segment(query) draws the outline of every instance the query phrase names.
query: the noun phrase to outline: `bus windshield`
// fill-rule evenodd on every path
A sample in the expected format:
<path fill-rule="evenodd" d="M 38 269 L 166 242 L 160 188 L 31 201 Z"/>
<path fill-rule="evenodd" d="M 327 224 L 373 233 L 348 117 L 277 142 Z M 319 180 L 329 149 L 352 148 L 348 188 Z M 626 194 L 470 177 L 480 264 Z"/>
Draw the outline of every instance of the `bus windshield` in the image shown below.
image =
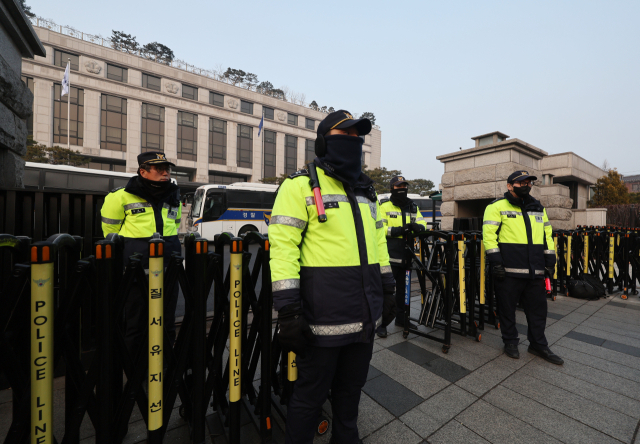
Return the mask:
<path fill-rule="evenodd" d="M 201 213 L 202 203 L 205 194 L 205 190 L 203 189 L 197 189 L 194 195 L 193 200 L 193 204 L 191 208 L 193 218 L 199 218 Z"/>
<path fill-rule="evenodd" d="M 207 193 L 202 216 L 204 221 L 215 221 L 223 214 L 226 209 L 224 207 L 223 194 L 217 190 L 209 190 Z"/>

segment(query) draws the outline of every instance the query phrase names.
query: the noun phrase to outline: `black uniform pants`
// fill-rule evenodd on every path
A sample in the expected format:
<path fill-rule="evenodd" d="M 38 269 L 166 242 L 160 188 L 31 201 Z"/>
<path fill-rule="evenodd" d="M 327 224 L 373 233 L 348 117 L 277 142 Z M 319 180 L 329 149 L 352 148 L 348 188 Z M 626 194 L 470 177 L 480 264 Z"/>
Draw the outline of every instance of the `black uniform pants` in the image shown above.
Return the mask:
<path fill-rule="evenodd" d="M 396 321 L 404 322 L 405 299 L 406 285 L 406 269 L 403 267 L 392 266 L 392 273 L 396 283 Z"/>
<path fill-rule="evenodd" d="M 337 442 L 345 444 L 356 444 L 359 438 L 357 424 L 359 402 L 362 388 L 365 384 L 373 349 L 373 341 L 369 343 L 355 343 L 338 347 L 308 347 L 304 356 L 298 356 L 296 360 L 298 375 L 287 410 L 286 437 L 285 444 L 312 444 L 315 435 L 322 407 L 331 389 L 331 402 L 333 415 L 332 426 L 332 435 Z"/>
<path fill-rule="evenodd" d="M 516 306 L 520 300 L 525 312 L 528 326 L 527 337 L 530 344 L 535 348 L 545 349 L 549 346 L 544 333 L 546 324 L 547 312 L 547 299 L 543 279 L 523 279 L 507 277 L 501 282 L 495 280 L 495 291 L 497 302 L 502 336 L 504 344 L 518 344 L 519 340 L 516 325 Z"/>

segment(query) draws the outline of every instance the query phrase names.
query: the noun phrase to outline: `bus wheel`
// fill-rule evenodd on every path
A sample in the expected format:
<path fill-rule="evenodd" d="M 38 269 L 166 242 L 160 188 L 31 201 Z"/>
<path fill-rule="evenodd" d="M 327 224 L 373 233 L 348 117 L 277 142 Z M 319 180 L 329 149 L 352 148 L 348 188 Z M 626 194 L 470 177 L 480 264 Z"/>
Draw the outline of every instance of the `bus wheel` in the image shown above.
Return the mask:
<path fill-rule="evenodd" d="M 238 235 L 238 236 L 242 236 L 242 235 L 252 231 L 258 232 L 258 228 L 252 225 L 245 225 L 239 230 Z"/>

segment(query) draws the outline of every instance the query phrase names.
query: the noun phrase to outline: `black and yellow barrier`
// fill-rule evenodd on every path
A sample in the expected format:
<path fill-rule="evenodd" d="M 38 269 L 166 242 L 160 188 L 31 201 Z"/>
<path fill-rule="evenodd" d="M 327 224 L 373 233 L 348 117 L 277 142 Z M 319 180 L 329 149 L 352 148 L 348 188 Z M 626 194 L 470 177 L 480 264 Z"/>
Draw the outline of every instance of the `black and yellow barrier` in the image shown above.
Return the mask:
<path fill-rule="evenodd" d="M 148 309 L 148 398 L 148 419 L 147 423 L 148 433 L 148 440 L 151 444 L 162 442 L 160 431 L 163 425 L 163 361 L 164 336 L 163 325 L 164 309 L 163 302 L 164 294 L 164 241 L 160 239 L 150 239 L 149 244 Z"/>

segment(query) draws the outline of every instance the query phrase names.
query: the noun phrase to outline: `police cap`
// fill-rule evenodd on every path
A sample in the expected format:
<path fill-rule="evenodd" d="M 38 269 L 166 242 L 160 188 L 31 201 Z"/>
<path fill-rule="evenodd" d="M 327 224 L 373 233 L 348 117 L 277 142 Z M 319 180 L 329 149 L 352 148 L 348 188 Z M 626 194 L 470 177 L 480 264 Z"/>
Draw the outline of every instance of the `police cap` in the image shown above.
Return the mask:
<path fill-rule="evenodd" d="M 343 110 L 338 110 L 330 114 L 321 121 L 317 129 L 317 133 L 319 136 L 323 136 L 331 130 L 334 129 L 346 129 L 355 126 L 360 136 L 368 134 L 372 130 L 372 125 L 369 119 L 366 118 L 354 119 L 350 112 Z"/>
<path fill-rule="evenodd" d="M 526 180 L 530 180 L 533 181 L 537 180 L 537 177 L 529 174 L 527 171 L 522 170 L 518 170 L 510 175 L 507 180 L 508 184 L 513 184 L 514 182 L 518 182 Z"/>
<path fill-rule="evenodd" d="M 392 188 L 397 185 L 403 184 L 403 183 L 408 185 L 409 182 L 403 177 L 405 176 L 394 176 L 390 181 L 390 188 Z"/>
<path fill-rule="evenodd" d="M 144 164 L 149 165 L 153 165 L 166 164 L 175 167 L 175 165 L 167 160 L 163 152 L 144 152 L 137 156 L 139 166 L 142 166 Z"/>

